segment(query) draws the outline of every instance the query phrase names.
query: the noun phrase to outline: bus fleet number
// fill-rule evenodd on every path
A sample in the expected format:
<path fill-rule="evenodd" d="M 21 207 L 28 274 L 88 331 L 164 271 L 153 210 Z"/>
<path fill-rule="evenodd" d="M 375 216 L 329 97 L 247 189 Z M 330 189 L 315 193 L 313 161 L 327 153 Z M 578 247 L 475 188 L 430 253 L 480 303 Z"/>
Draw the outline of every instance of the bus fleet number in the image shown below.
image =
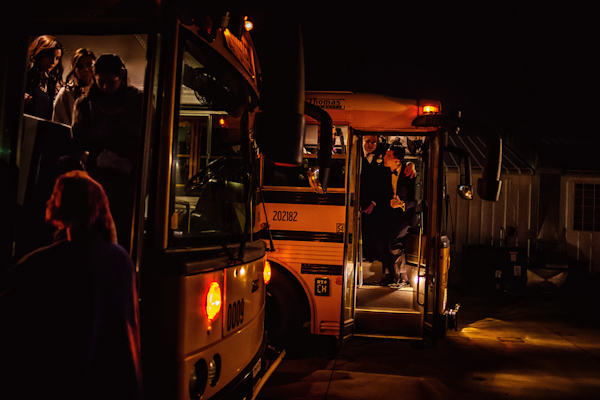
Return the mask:
<path fill-rule="evenodd" d="M 228 331 L 235 328 L 243 323 L 244 313 L 244 299 L 233 302 L 228 305 L 227 330 Z"/>
<path fill-rule="evenodd" d="M 287 221 L 296 222 L 297 220 L 297 216 L 298 212 L 294 211 L 273 211 L 273 221 Z"/>

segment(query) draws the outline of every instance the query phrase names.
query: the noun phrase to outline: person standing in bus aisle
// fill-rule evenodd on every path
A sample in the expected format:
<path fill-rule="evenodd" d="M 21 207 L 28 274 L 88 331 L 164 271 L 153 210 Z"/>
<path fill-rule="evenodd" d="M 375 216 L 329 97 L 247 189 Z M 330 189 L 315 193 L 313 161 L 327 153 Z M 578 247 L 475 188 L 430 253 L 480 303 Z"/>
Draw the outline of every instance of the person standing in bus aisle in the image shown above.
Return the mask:
<path fill-rule="evenodd" d="M 416 175 L 414 171 L 414 164 L 404 162 L 405 148 L 399 145 L 391 145 L 384 157 L 384 165 L 390 169 L 390 182 L 387 186 L 388 190 L 389 205 L 386 209 L 385 231 L 388 236 L 386 257 L 382 261 L 385 270 L 389 271 L 389 277 L 393 279 L 389 286 L 393 288 L 401 288 L 409 285 L 405 253 L 405 240 L 409 230 L 416 205 L 415 188 Z"/>
<path fill-rule="evenodd" d="M 55 37 L 48 35 L 44 35 L 36 38 L 31 44 L 28 51 L 28 59 L 29 65 L 26 78 L 26 85 L 24 97 L 25 103 L 23 113 L 44 119 L 51 120 L 52 116 L 54 99 L 62 85 L 62 79 L 63 69 L 61 61 L 63 53 L 63 48 L 61 44 Z"/>
<path fill-rule="evenodd" d="M 389 171 L 383 164 L 383 155 L 386 151 L 382 150 L 383 143 L 379 144 L 379 139 L 377 135 L 366 135 L 362 137 L 363 151 L 363 156 L 361 170 L 361 175 L 360 198 L 363 258 L 370 262 L 381 259 L 378 253 L 376 243 L 380 229 L 376 229 L 380 224 L 382 209 L 376 206 L 385 204 L 388 200 L 385 196 L 385 182 L 389 181 Z"/>
<path fill-rule="evenodd" d="M 95 80 L 87 95 L 76 100 L 74 109 L 72 130 L 75 147 L 89 174 L 103 186 L 111 204 L 111 209 L 116 226 L 119 242 L 126 250 L 130 250 L 131 231 L 136 183 L 137 166 L 140 152 L 141 139 L 142 92 L 127 83 L 127 69 L 118 55 L 110 54 L 102 54 L 96 61 L 94 68 Z"/>
<path fill-rule="evenodd" d="M 91 86 L 94 81 L 94 64 L 96 57 L 92 51 L 84 48 L 78 48 L 72 58 L 71 64 L 72 68 L 66 78 L 66 85 L 62 87 L 58 93 L 54 103 L 54 108 L 52 120 L 70 126 L 72 125 L 72 118 L 75 102 L 78 98 L 86 95 Z"/>
<path fill-rule="evenodd" d="M 32 399 L 42 398 L 55 399 L 141 399 L 142 390 L 139 329 L 139 311 L 135 267 L 128 253 L 116 243 L 116 233 L 107 198 L 103 188 L 84 171 L 72 171 L 58 177 L 46 208 L 46 221 L 64 232 L 63 239 L 29 253 L 5 273 L 0 283 L 0 391 L 5 398 Z"/>

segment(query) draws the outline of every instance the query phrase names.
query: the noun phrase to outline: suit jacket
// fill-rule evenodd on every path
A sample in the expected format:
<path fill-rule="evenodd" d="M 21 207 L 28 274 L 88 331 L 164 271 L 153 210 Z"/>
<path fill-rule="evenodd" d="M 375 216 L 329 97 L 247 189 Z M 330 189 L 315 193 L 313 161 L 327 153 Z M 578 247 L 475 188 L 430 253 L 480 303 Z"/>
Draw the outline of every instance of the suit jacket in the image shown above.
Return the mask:
<path fill-rule="evenodd" d="M 367 157 L 363 157 L 361 176 L 360 201 L 361 209 L 365 209 L 373 201 L 379 206 L 383 205 L 386 201 L 389 202 L 387 198 L 388 194 L 386 190 L 386 185 L 389 185 L 389 179 L 390 173 L 389 169 L 383 165 L 381 154 L 375 152 L 371 163 L 369 163 Z"/>

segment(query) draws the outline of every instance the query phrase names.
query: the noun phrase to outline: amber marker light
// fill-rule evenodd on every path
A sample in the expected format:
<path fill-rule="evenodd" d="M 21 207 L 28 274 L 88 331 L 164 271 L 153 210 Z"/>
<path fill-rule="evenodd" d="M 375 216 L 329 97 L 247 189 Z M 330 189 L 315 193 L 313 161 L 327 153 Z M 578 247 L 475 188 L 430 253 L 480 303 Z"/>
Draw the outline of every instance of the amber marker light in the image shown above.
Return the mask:
<path fill-rule="evenodd" d="M 440 111 L 438 106 L 434 105 L 427 105 L 423 106 L 423 113 L 426 114 L 436 114 Z"/>
<path fill-rule="evenodd" d="M 245 17 L 244 20 L 244 27 L 247 31 L 251 31 L 253 28 L 253 23 L 247 18 L 249 17 Z"/>
<path fill-rule="evenodd" d="M 213 321 L 218 315 L 220 311 L 221 307 L 221 292 L 220 285 L 216 282 L 212 282 L 210 285 L 206 295 L 206 304 L 205 309 L 207 317 L 209 321 Z"/>
<path fill-rule="evenodd" d="M 264 269 L 263 271 L 263 275 L 264 283 L 267 284 L 270 282 L 271 278 L 272 270 L 269 261 L 265 261 Z"/>

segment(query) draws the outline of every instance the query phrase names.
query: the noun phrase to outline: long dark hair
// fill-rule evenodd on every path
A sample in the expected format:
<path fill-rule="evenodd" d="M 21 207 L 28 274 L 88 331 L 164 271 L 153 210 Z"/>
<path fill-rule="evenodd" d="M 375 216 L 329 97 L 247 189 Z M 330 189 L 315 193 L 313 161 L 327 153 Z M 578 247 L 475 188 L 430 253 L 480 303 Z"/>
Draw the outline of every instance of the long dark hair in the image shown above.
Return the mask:
<path fill-rule="evenodd" d="M 43 35 L 36 38 L 31 44 L 28 51 L 29 70 L 37 72 L 40 75 L 33 78 L 42 81 L 47 79 L 45 75 L 39 66 L 39 62 L 41 58 L 56 50 L 61 50 L 61 59 L 64 52 L 63 45 L 53 36 L 47 35 Z M 63 67 L 60 61 L 55 68 L 48 73 L 48 78 L 57 84 L 62 83 Z"/>
<path fill-rule="evenodd" d="M 76 69 L 80 60 L 84 57 L 88 56 L 94 60 L 96 60 L 95 54 L 90 50 L 83 48 L 78 48 L 72 58 L 71 63 L 71 70 L 66 77 L 65 82 L 69 83 L 76 73 Z"/>

